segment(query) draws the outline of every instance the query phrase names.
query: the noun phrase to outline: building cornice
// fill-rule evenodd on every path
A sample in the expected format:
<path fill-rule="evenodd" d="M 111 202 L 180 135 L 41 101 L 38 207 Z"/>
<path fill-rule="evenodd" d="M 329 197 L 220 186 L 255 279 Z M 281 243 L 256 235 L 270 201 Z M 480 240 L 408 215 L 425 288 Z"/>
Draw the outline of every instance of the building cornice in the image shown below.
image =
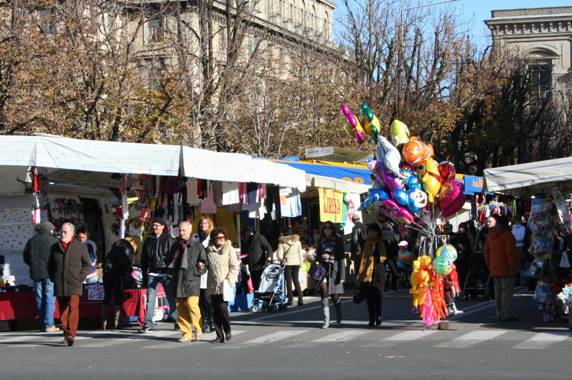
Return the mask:
<path fill-rule="evenodd" d="M 572 14 L 571 15 L 547 17 L 546 16 L 535 18 L 528 17 L 518 18 L 507 18 L 486 20 L 485 23 L 491 31 L 494 37 L 532 35 L 543 35 L 550 34 L 572 35 Z"/>

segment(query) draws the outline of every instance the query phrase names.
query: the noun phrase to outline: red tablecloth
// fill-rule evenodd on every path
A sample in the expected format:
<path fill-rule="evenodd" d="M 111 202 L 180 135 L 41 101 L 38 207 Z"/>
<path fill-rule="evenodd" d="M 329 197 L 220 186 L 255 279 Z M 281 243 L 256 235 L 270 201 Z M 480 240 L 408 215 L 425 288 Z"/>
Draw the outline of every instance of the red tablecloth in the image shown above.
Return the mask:
<path fill-rule="evenodd" d="M 0 321 L 17 320 L 34 320 L 38 318 L 34 296 L 32 291 L 24 291 L 22 292 L 16 292 L 0 293 Z M 139 322 L 143 322 L 145 314 L 146 289 L 129 289 L 123 291 L 124 299 L 122 307 L 125 316 L 130 317 L 137 316 Z M 83 295 L 80 299 L 80 319 L 100 319 L 102 300 L 88 300 L 85 290 Z M 57 320 L 60 315 L 58 302 L 56 300 L 56 309 L 54 316 Z M 162 289 L 158 289 L 158 297 L 163 295 Z"/>

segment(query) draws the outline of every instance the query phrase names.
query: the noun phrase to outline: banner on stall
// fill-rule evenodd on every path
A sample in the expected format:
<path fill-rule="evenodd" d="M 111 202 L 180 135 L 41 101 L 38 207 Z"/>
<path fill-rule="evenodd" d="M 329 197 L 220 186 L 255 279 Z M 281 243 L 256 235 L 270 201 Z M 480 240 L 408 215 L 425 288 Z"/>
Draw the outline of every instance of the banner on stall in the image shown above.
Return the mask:
<path fill-rule="evenodd" d="M 331 189 L 326 189 L 320 188 L 319 191 L 320 217 L 320 221 L 323 222 L 330 221 L 334 223 L 343 223 L 343 212 L 344 192 L 338 191 Z"/>

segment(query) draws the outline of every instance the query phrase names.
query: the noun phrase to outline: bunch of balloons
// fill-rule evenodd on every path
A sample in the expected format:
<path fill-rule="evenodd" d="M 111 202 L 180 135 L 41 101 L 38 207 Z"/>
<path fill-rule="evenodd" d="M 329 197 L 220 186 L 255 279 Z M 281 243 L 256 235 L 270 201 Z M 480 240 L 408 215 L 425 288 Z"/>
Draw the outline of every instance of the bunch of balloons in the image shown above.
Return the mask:
<path fill-rule="evenodd" d="M 422 141 L 419 137 L 411 136 L 407 125 L 396 119 L 390 125 L 390 140 L 380 134 L 382 125 L 367 103 L 360 104 L 361 122 L 346 103 L 340 105 L 340 111 L 347 122 L 346 128 L 360 145 L 370 140 L 375 146 L 375 158 L 368 165 L 373 175 L 372 187 L 361 206 L 362 210 L 370 211 L 379 209 L 397 223 L 408 224 L 413 223 L 423 209 L 430 205 L 434 206 L 444 218 L 452 216 L 462 208 L 465 200 L 463 183 L 455 179 L 455 166 L 450 162 L 446 161 L 439 163 L 434 158 L 435 154 L 432 146 Z"/>

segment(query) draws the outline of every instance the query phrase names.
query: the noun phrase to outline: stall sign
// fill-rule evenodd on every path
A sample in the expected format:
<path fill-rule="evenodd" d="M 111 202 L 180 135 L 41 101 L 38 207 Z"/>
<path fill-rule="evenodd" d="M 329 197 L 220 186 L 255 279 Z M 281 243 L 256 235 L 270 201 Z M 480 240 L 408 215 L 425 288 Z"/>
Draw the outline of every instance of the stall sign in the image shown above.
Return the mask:
<path fill-rule="evenodd" d="M 319 191 L 320 217 L 320 221 L 323 222 L 329 221 L 335 223 L 343 223 L 343 202 L 344 194 L 343 192 L 331 189 L 326 189 L 320 188 Z"/>

